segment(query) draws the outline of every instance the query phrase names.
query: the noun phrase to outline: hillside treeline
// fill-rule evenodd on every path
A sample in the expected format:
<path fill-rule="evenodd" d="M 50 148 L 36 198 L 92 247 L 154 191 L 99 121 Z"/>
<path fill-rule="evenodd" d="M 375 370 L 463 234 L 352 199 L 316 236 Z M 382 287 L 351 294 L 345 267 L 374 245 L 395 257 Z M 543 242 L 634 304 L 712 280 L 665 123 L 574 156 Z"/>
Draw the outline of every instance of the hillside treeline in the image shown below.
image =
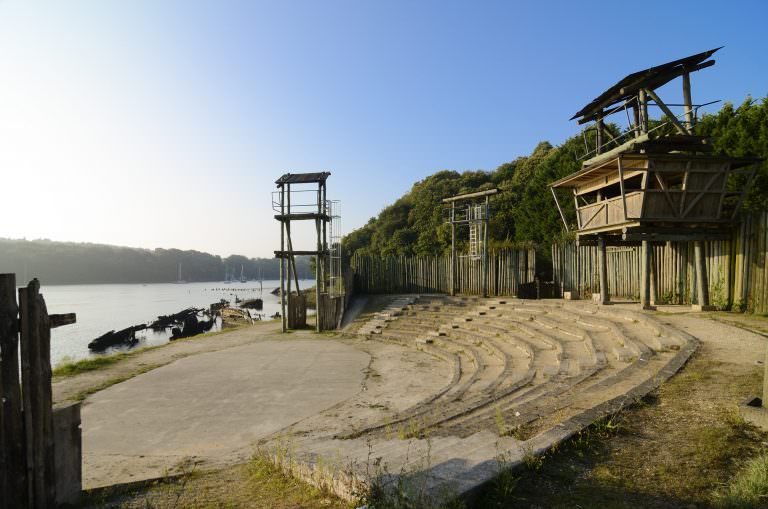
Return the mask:
<path fill-rule="evenodd" d="M 0 273 L 16 273 L 18 283 L 36 277 L 46 284 L 125 283 L 156 283 L 177 281 L 180 263 L 183 280 L 194 282 L 224 281 L 226 271 L 239 279 L 242 268 L 245 278 L 256 279 L 261 273 L 264 279 L 277 279 L 279 275 L 279 260 L 255 258 L 233 255 L 225 258 L 197 251 L 170 249 L 141 249 L 98 244 L 59 242 L 44 240 L 22 240 L 0 239 Z M 314 277 L 310 271 L 308 257 L 297 258 L 297 270 L 300 277 Z"/>
<path fill-rule="evenodd" d="M 492 218 L 488 227 L 491 247 L 512 246 L 531 242 L 545 246 L 565 237 L 563 226 L 548 186 L 551 182 L 580 169 L 586 145 L 580 133 L 556 147 L 546 141 L 538 144 L 531 154 L 501 165 L 493 171 L 440 171 L 414 184 L 411 190 L 362 227 L 350 233 L 344 240 L 346 254 L 433 255 L 450 252 L 451 237 L 441 199 L 453 195 L 498 187 L 503 192 L 492 199 Z M 755 156 L 768 158 L 768 101 L 747 99 L 739 107 L 726 103 L 718 113 L 702 116 L 696 133 L 714 137 L 715 152 L 733 156 Z M 764 162 L 756 175 L 745 203 L 745 210 L 759 210 L 768 206 L 768 165 Z M 564 194 L 560 200 L 566 219 L 572 224 L 576 224 L 572 197 Z M 610 128 L 616 136 L 620 132 L 614 124 Z M 465 230 L 459 237 L 465 239 L 467 235 Z M 541 252 L 547 257 L 548 248 Z M 594 146 L 594 141 L 589 139 L 590 146 Z"/>

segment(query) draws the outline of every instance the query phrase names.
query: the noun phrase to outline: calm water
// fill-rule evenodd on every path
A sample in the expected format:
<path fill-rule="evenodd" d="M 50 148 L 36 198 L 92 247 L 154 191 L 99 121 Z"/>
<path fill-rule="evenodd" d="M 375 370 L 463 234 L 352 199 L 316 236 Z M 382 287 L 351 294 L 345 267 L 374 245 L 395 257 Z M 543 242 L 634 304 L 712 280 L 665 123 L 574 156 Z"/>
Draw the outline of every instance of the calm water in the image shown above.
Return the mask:
<path fill-rule="evenodd" d="M 57 365 L 63 358 L 80 359 L 92 356 L 86 345 L 95 338 L 111 330 L 118 330 L 130 326 L 153 321 L 157 316 L 171 314 L 189 307 L 205 308 L 223 298 L 235 305 L 235 295 L 241 299 L 263 298 L 264 308 L 260 313 L 269 316 L 280 310 L 279 299 L 269 292 L 279 286 L 279 281 L 264 281 L 262 294 L 259 282 L 235 283 L 227 284 L 219 282 L 176 284 L 118 284 L 42 286 L 41 291 L 45 298 L 49 314 L 73 312 L 77 314 L 77 323 L 52 330 L 51 349 L 52 365 Z M 169 333 L 165 331 L 156 332 L 147 330 L 137 333 L 138 347 L 168 343 Z M 311 287 L 312 281 L 304 281 L 302 287 Z M 212 330 L 218 330 L 218 325 Z"/>

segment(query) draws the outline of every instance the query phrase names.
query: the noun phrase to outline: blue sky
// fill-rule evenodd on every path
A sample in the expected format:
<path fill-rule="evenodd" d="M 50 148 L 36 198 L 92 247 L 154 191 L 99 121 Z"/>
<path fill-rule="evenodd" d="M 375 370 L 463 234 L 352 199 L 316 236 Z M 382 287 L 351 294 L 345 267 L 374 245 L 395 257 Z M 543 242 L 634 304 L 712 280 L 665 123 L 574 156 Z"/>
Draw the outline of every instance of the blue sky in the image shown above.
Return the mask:
<path fill-rule="evenodd" d="M 328 196 L 342 201 L 345 230 L 359 227 L 424 177 L 441 169 L 488 170 L 529 152 L 543 139 L 558 144 L 579 130 L 568 118 L 596 95 L 630 72 L 721 45 L 716 65 L 693 76 L 694 103 L 720 99 L 740 102 L 748 93 L 760 98 L 768 94 L 767 37 L 768 2 L 647 2 L 642 5 L 612 2 L 298 1 L 101 1 L 29 2 L 0 0 L 0 171 L 2 189 L 13 189 L 12 197 L 0 200 L 0 224 L 0 236 L 98 242 L 144 247 L 172 247 L 267 257 L 279 244 L 279 228 L 269 209 L 274 180 L 286 171 L 331 171 Z M 22 216 L 18 212 L 32 195 L 39 203 Z M 679 101 L 679 90 L 670 87 L 661 97 Z M 298 232 L 297 244 L 310 243 L 308 229 Z"/>

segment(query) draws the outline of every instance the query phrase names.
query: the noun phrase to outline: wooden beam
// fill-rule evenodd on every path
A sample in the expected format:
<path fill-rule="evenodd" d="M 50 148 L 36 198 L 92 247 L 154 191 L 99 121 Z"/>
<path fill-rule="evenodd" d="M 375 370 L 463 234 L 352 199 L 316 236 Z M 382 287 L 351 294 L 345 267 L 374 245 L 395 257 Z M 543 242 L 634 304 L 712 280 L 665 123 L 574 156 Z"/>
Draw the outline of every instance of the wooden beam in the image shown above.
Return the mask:
<path fill-rule="evenodd" d="M 285 221 L 280 221 L 281 227 L 280 260 L 280 292 L 281 310 L 282 314 L 281 319 L 281 329 L 284 334 L 287 330 L 286 304 L 287 296 L 285 289 L 285 284 L 286 274 L 285 270 L 286 264 L 283 254 L 285 250 Z M 280 200 L 281 214 L 285 215 L 285 186 L 280 185 Z"/>
<path fill-rule="evenodd" d="M 600 204 L 600 205 L 592 215 L 589 219 L 582 224 L 582 227 L 587 227 L 592 220 L 601 212 L 605 209 L 606 206 L 604 202 Z"/>
<path fill-rule="evenodd" d="M 682 75 L 683 99 L 685 111 L 686 127 L 689 131 L 692 131 L 694 124 L 694 120 L 691 94 L 690 73 L 686 71 Z"/>
<path fill-rule="evenodd" d="M 650 309 L 650 245 L 647 240 L 643 240 L 641 246 L 641 270 L 640 293 L 640 302 L 643 309 Z"/>
<path fill-rule="evenodd" d="M 620 187 L 620 191 L 622 199 L 623 207 L 623 217 L 626 222 L 628 219 L 627 209 L 626 196 L 624 184 L 624 178 L 623 167 L 621 157 L 619 155 L 618 162 L 619 181 Z"/>
<path fill-rule="evenodd" d="M 640 111 L 640 131 L 641 135 L 648 135 L 648 118 L 647 97 L 645 91 L 641 89 L 638 92 L 638 100 Z"/>
<path fill-rule="evenodd" d="M 566 231 L 570 231 L 562 210 L 558 200 L 555 192 L 553 188 L 550 188 L 552 194 L 556 204 L 557 209 L 565 227 Z"/>
<path fill-rule="evenodd" d="M 603 138 L 604 124 L 602 116 L 602 111 L 598 115 L 596 123 L 596 153 L 599 154 L 602 152 Z"/>
<path fill-rule="evenodd" d="M 16 298 L 16 280 L 14 274 L 0 274 L 0 348 L 2 355 L 0 362 L 0 427 L 0 447 L 4 465 L 0 472 L 0 492 L 3 496 L 0 505 L 7 509 L 27 507 L 26 458 L 24 450 L 24 427 L 22 415 L 22 401 L 19 372 L 18 310 Z"/>
<path fill-rule="evenodd" d="M 482 191 L 464 194 L 442 199 L 442 203 L 447 203 L 469 199 L 484 197 L 496 194 L 499 192 L 499 188 L 493 188 L 493 189 Z"/>
<path fill-rule="evenodd" d="M 727 240 L 731 238 L 730 233 L 697 233 L 693 231 L 690 233 L 672 231 L 669 233 L 644 233 L 638 232 L 634 233 L 626 233 L 621 236 L 622 240 L 630 242 L 640 242 L 644 241 L 655 242 L 664 242 L 668 241 L 677 242 L 684 242 L 696 240 L 708 241 L 709 240 Z"/>
<path fill-rule="evenodd" d="M 39 291 L 39 282 L 34 278 L 26 288 L 19 288 L 21 365 L 22 369 L 22 397 L 24 414 L 27 466 L 27 477 L 30 505 L 37 509 L 53 509 L 55 505 L 55 480 L 50 353 L 50 325 L 45 302 Z"/>
<path fill-rule="evenodd" d="M 646 89 L 645 92 L 649 95 L 668 117 L 680 134 L 691 135 L 690 131 L 685 128 L 679 121 L 674 114 L 659 97 L 654 91 L 650 89 Z"/>
<path fill-rule="evenodd" d="M 607 258 L 605 238 L 599 236 L 598 241 L 598 259 L 600 294 L 600 304 L 603 305 L 609 304 L 610 299 L 607 276 Z"/>
<path fill-rule="evenodd" d="M 55 314 L 49 315 L 50 323 L 50 327 L 55 328 L 76 323 L 76 313 L 68 313 L 66 314 Z"/>
<path fill-rule="evenodd" d="M 696 278 L 697 300 L 699 305 L 703 308 L 709 305 L 709 298 L 706 268 L 706 262 L 704 252 L 703 240 L 694 240 L 694 246 L 696 269 Z"/>

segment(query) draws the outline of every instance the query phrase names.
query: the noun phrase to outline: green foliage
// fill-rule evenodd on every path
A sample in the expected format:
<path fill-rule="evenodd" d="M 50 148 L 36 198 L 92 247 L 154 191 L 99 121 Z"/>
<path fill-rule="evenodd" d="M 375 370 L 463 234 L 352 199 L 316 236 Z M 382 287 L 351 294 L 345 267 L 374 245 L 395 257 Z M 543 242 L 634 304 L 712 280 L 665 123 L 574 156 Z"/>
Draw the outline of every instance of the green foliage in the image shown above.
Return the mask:
<path fill-rule="evenodd" d="M 726 103 L 717 114 L 703 116 L 697 126 L 697 134 L 709 136 L 713 139 L 713 145 L 716 153 L 737 157 L 760 157 L 765 159 L 760 166 L 748 192 L 744 207 L 745 211 L 755 211 L 764 210 L 768 205 L 768 97 L 758 101 L 748 97 L 737 109 L 730 103 Z"/>
<path fill-rule="evenodd" d="M 503 192 L 492 200 L 492 216 L 489 227 L 489 240 L 492 247 L 512 247 L 521 242 L 533 242 L 544 246 L 568 238 L 549 188 L 551 182 L 580 169 L 585 150 L 584 138 L 579 134 L 568 139 L 558 147 L 546 142 L 539 143 L 530 155 L 503 164 L 492 171 L 470 171 L 462 173 L 446 170 L 438 172 L 414 184 L 411 190 L 361 228 L 350 233 L 345 239 L 345 254 L 430 255 L 446 253 L 450 250 L 450 227 L 446 224 L 441 198 L 498 186 Z M 738 109 L 728 103 L 716 114 L 703 116 L 697 128 L 698 134 L 714 137 L 715 152 L 733 156 L 752 156 L 768 158 L 768 100 L 754 101 L 748 98 Z M 764 162 L 750 190 L 746 204 L 748 210 L 763 210 L 768 204 L 768 163 Z M 576 224 L 572 195 L 564 192 L 558 195 L 566 220 L 570 224 Z M 587 133 L 587 144 L 594 146 L 594 130 Z M 467 234 L 464 230 L 459 236 L 459 250 Z M 608 127 L 616 137 L 620 132 L 614 124 Z M 549 249 L 541 251 L 545 257 L 549 256 Z"/>
<path fill-rule="evenodd" d="M 244 277 L 254 279 L 263 274 L 264 279 L 277 279 L 279 275 L 279 259 L 256 259 L 234 254 L 225 258 L 193 250 L 163 249 L 148 250 L 99 244 L 62 242 L 46 240 L 17 240 L 0 238 L 0 273 L 16 273 L 18 283 L 37 277 L 44 284 L 131 283 L 158 283 L 175 281 L 178 277 L 178 268 L 181 263 L 182 279 L 189 281 L 223 281 L 226 271 L 239 279 L 242 268 Z M 309 270 L 309 261 L 307 257 L 296 257 L 298 277 L 311 277 Z"/>

